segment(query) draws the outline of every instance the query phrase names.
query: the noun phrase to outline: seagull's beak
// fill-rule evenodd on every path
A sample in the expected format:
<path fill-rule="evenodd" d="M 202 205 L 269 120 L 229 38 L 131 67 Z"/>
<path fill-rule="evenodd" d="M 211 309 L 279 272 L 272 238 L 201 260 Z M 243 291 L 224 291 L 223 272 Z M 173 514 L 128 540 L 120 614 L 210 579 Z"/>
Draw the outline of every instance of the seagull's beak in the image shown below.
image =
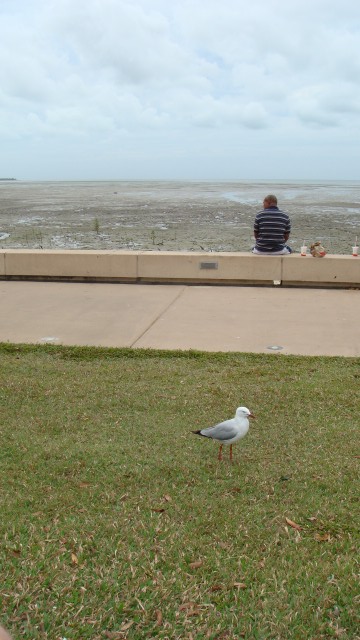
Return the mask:
<path fill-rule="evenodd" d="M 251 418 L 256 419 L 256 416 L 254 414 L 250 413 L 249 413 L 248 417 Z"/>

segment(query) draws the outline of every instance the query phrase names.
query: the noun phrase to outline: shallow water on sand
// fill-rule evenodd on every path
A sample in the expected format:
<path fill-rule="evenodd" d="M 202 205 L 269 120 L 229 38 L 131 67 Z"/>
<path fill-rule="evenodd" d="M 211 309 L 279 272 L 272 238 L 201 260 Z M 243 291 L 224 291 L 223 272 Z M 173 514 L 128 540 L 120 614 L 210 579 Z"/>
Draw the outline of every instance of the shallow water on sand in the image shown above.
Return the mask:
<path fill-rule="evenodd" d="M 292 230 L 289 243 L 296 252 L 305 241 L 307 245 L 319 239 L 330 253 L 350 253 L 357 235 L 360 240 L 360 182 L 292 181 L 185 182 L 179 181 L 128 181 L 50 182 L 0 181 L 0 248 L 90 249 L 186 250 L 223 251 L 249 251 L 253 245 L 253 223 L 256 212 L 261 208 L 264 196 L 272 192 L 278 197 L 279 207 L 289 213 L 292 223 Z"/>

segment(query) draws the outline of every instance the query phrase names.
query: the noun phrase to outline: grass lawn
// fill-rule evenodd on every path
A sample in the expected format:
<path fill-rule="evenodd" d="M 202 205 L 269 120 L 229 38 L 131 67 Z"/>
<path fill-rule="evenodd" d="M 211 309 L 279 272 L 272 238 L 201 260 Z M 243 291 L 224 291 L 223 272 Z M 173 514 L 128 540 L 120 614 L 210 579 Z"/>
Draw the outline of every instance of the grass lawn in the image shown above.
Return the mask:
<path fill-rule="evenodd" d="M 280 355 L 214 354 L 39 346 L 1 345 L 0 350 L 0 514 L 0 621 L 17 639 L 82 640 L 163 638 L 178 639 L 318 640 L 332 638 L 359 639 L 358 553 L 359 533 L 359 452 L 360 359 L 343 358 L 295 357 Z M 238 405 L 246 405 L 256 416 L 246 437 L 234 445 L 234 464 L 230 465 L 227 447 L 223 462 L 217 462 L 217 444 L 190 432 L 233 416 Z"/>

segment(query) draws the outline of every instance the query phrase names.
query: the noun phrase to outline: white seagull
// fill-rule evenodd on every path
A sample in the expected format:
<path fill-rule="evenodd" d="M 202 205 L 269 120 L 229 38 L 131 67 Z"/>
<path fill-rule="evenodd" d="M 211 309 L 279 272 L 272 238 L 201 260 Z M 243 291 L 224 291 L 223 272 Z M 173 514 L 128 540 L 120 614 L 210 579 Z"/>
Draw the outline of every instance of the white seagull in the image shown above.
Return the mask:
<path fill-rule="evenodd" d="M 234 418 L 222 422 L 211 427 L 195 431 L 192 431 L 192 433 L 212 439 L 216 440 L 220 442 L 220 446 L 218 455 L 218 459 L 222 461 L 222 453 L 223 445 L 226 444 L 230 445 L 230 459 L 232 462 L 232 444 L 246 435 L 249 429 L 249 422 L 248 418 L 256 418 L 247 407 L 238 407 Z"/>

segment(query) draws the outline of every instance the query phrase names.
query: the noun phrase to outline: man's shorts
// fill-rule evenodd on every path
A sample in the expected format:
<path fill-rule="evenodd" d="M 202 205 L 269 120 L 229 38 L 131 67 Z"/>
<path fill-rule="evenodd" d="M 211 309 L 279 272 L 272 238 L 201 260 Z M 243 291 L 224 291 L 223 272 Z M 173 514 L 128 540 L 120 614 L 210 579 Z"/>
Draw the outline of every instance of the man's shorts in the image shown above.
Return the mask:
<path fill-rule="evenodd" d="M 291 247 L 285 246 L 282 250 L 278 251 L 268 252 L 262 252 L 256 249 L 256 247 L 253 247 L 252 252 L 253 254 L 258 255 L 267 256 L 271 256 L 288 255 L 292 253 Z"/>

